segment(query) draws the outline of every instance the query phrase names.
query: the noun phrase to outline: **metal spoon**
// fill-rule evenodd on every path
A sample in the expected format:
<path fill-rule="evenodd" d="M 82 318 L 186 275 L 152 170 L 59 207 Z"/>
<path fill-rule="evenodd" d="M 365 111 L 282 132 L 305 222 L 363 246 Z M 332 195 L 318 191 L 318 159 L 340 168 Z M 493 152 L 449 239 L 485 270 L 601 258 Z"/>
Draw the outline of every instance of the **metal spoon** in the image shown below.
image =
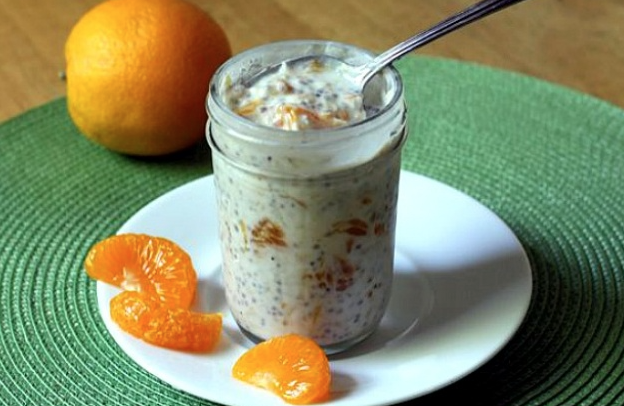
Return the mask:
<path fill-rule="evenodd" d="M 362 66 L 345 66 L 344 76 L 350 78 L 360 91 L 363 90 L 366 84 L 375 74 L 388 65 L 396 61 L 408 53 L 462 27 L 523 0 L 483 0 L 446 19 L 387 50 Z"/>
<path fill-rule="evenodd" d="M 311 55 L 295 58 L 285 62 L 290 65 L 304 62 L 311 59 L 330 60 L 334 63 L 341 63 L 341 76 L 353 83 L 354 89 L 363 92 L 365 86 L 375 74 L 388 65 L 402 57 L 406 54 L 455 30 L 523 0 L 483 0 L 469 7 L 404 41 L 389 49 L 363 65 L 350 65 L 334 57 L 326 55 Z M 260 77 L 279 68 L 281 64 L 267 68 L 252 77 L 248 84 L 252 83 Z"/>

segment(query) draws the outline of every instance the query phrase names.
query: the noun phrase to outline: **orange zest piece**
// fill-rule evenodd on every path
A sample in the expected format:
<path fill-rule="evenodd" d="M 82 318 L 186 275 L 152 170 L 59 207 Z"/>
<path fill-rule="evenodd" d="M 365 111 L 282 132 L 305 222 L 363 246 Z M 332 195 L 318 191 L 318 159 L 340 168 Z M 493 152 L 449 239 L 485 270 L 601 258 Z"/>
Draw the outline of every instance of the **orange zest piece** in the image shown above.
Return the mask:
<path fill-rule="evenodd" d="M 143 293 L 128 291 L 124 291 L 113 298 L 110 303 L 110 317 L 123 330 L 134 336 L 152 344 L 162 347 L 178 350 L 196 352 L 204 352 L 212 350 L 218 342 L 222 331 L 222 315 L 217 313 L 199 313 L 180 308 L 171 308 L 158 299 Z"/>
<path fill-rule="evenodd" d="M 287 402 L 293 404 L 307 404 L 321 402 L 328 399 L 330 394 L 331 376 L 329 362 L 325 353 L 313 340 L 296 334 L 290 334 L 270 339 L 259 344 L 244 353 L 233 366 L 232 373 L 235 378 L 247 383 L 269 390 L 278 395 Z"/>
<path fill-rule="evenodd" d="M 122 234 L 110 237 L 95 244 L 87 254 L 84 264 L 87 274 L 93 278 L 118 287 L 125 290 L 143 292 L 158 298 L 168 306 L 189 309 L 194 299 L 197 283 L 197 275 L 189 255 L 180 247 L 168 239 L 141 234 Z"/>
<path fill-rule="evenodd" d="M 277 127 L 290 130 L 298 130 L 310 128 L 317 129 L 323 129 L 341 126 L 348 122 L 350 116 L 347 110 L 342 109 L 335 112 L 319 113 L 304 107 L 295 105 L 279 105 L 276 110 L 276 119 L 275 123 Z M 240 114 L 247 116 L 251 114 Z"/>
<path fill-rule="evenodd" d="M 261 104 L 261 100 L 258 99 L 250 102 L 238 108 L 237 108 L 235 112 L 239 115 L 244 116 L 250 116 L 254 114 L 256 110 Z"/>

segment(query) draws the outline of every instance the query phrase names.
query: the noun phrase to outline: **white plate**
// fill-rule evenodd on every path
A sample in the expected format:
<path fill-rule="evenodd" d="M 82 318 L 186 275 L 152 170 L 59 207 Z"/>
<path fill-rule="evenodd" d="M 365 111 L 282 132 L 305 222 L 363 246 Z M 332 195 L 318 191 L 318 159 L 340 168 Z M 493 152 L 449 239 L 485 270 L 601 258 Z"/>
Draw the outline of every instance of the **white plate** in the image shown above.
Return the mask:
<path fill-rule="evenodd" d="M 387 405 L 423 395 L 456 381 L 485 363 L 505 345 L 516 331 L 525 316 L 531 298 L 532 276 L 527 256 L 513 233 L 496 215 L 473 199 L 450 187 L 425 177 L 403 171 L 401 175 L 396 250 L 396 274 L 392 299 L 378 331 L 365 342 L 349 351 L 330 358 L 333 375 L 331 405 Z M 197 355 L 154 347 L 124 333 L 109 318 L 109 301 L 119 290 L 99 282 L 97 289 L 99 307 L 106 326 L 123 351 L 143 368 L 174 387 L 202 398 L 232 406 L 253 404 L 257 406 L 285 405 L 277 396 L 233 379 L 230 371 L 235 361 L 252 344 L 241 335 L 227 309 L 220 279 L 220 261 L 213 180 L 210 176 L 186 184 L 158 198 L 139 211 L 118 232 L 139 232 L 171 238 L 190 253 L 199 275 L 197 310 L 224 313 L 224 336 L 214 353 Z"/>

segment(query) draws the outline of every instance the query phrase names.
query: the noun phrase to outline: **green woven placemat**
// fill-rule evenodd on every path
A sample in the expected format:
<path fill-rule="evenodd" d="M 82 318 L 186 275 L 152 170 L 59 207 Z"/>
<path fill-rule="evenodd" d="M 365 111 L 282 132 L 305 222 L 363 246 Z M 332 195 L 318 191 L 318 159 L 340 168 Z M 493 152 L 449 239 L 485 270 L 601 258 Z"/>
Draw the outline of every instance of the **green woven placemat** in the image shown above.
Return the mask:
<path fill-rule="evenodd" d="M 534 277 L 533 298 L 525 323 L 509 344 L 487 364 L 460 381 L 415 401 L 415 405 L 455 404 L 455 398 L 471 405 L 624 405 L 624 161 L 624 111 L 599 100 L 531 78 L 455 61 L 410 57 L 400 63 L 410 109 L 411 134 L 404 157 L 404 168 L 432 177 L 468 193 L 496 212 L 515 232 L 530 256 Z M 208 148 L 203 143 L 184 153 L 161 159 L 136 159 L 113 154 L 86 141 L 72 125 L 61 98 L 0 125 L 0 405 L 208 405 L 212 404 L 174 389 L 145 372 L 119 350 L 102 323 L 96 302 L 95 285 L 82 270 L 83 255 L 94 242 L 115 233 L 128 217 L 152 199 L 211 170 Z"/>

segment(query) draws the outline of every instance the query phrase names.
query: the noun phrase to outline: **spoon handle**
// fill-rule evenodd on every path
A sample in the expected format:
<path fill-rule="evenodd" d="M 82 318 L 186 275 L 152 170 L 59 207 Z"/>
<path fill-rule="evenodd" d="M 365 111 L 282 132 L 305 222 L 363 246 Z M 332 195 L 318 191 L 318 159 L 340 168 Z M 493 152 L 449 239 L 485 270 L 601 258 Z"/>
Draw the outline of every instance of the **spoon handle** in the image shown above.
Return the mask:
<path fill-rule="evenodd" d="M 467 8 L 429 28 L 400 43 L 374 58 L 373 60 L 363 66 L 359 77 L 361 83 L 365 83 L 380 70 L 384 67 L 400 58 L 406 54 L 432 41 L 457 29 L 521 1 L 524 0 L 483 0 Z"/>

